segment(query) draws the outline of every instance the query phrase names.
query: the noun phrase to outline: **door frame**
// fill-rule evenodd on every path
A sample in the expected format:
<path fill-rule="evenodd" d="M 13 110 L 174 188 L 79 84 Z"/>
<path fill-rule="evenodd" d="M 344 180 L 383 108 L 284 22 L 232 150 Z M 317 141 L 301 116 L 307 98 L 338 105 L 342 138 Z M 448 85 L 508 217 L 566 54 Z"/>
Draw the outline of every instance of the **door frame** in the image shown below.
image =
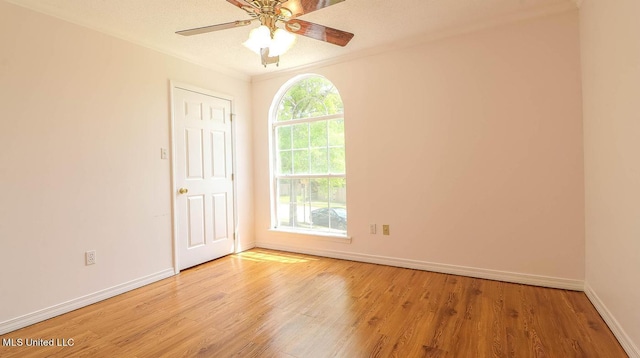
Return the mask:
<path fill-rule="evenodd" d="M 234 252 L 238 251 L 238 225 L 237 192 L 237 177 L 235 171 L 236 167 L 236 140 L 235 136 L 236 130 L 235 125 L 234 102 L 234 98 L 231 96 L 174 80 L 169 80 L 170 108 L 170 146 L 171 194 L 171 216 L 172 230 L 173 252 L 173 260 L 174 272 L 176 275 L 180 272 L 179 259 L 179 246 L 177 227 L 176 198 L 177 189 L 176 184 L 176 167 L 175 148 L 176 142 L 174 130 L 175 126 L 174 102 L 176 89 L 180 89 L 219 98 L 230 102 L 231 139 L 231 163 L 232 169 L 231 173 L 233 178 L 232 182 L 233 200 L 233 240 Z"/>

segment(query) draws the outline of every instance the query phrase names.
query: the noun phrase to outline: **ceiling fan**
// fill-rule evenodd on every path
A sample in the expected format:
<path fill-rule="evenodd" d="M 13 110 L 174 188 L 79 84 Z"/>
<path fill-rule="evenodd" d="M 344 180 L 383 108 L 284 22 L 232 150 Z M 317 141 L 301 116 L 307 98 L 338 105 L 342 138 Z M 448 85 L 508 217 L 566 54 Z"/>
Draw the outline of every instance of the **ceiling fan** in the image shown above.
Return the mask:
<path fill-rule="evenodd" d="M 189 36 L 249 25 L 253 21 L 258 20 L 262 25 L 251 31 L 249 38 L 244 45 L 261 55 L 262 63 L 265 66 L 272 63 L 279 64 L 279 56 L 291 47 L 296 38 L 291 33 L 308 37 L 340 46 L 346 46 L 355 34 L 298 19 L 299 16 L 345 1 L 346 0 L 226 0 L 230 3 L 247 12 L 253 18 L 249 20 L 242 20 L 179 31 L 175 34 Z M 277 26 L 279 23 L 283 23 L 284 29 Z"/>

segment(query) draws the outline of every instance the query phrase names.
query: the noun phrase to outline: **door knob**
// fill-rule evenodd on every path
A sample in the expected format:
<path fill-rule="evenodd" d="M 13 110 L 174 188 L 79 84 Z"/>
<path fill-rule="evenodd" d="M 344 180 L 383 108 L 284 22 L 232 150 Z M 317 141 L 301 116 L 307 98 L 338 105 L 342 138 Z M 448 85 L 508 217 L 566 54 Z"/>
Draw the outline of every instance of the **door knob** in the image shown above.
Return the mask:
<path fill-rule="evenodd" d="M 177 191 L 181 194 L 185 194 L 188 193 L 188 189 L 184 188 L 181 188 Z"/>

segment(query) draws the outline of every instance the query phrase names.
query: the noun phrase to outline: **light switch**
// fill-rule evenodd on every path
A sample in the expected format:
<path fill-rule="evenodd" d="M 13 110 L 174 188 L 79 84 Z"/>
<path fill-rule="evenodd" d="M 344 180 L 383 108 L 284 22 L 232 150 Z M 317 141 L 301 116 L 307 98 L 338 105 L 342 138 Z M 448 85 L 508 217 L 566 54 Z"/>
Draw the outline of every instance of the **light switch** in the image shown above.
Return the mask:
<path fill-rule="evenodd" d="M 164 160 L 168 159 L 168 150 L 165 148 L 161 148 L 161 159 L 166 159 Z"/>

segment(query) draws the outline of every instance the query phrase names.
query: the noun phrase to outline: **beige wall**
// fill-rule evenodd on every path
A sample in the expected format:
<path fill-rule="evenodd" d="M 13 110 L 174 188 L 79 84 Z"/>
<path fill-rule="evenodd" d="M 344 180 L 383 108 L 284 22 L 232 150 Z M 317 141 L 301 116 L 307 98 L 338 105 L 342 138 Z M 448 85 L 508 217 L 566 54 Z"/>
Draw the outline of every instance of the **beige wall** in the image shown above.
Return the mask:
<path fill-rule="evenodd" d="M 638 25 L 633 14 L 640 13 L 636 0 L 622 0 L 615 5 L 589 0 L 582 6 L 579 28 L 577 11 L 502 26 L 298 72 L 254 79 L 253 85 L 102 34 L 0 2 L 0 236 L 0 322 L 172 269 L 170 162 L 159 159 L 159 148 L 169 146 L 169 78 L 236 97 L 240 247 L 245 250 L 254 244 L 367 259 L 389 259 L 391 263 L 431 263 L 449 267 L 538 277 L 580 282 L 585 278 L 585 205 L 586 209 L 586 290 L 604 312 L 628 350 L 637 352 L 640 335 L 639 289 L 630 283 L 639 275 L 638 200 L 637 135 L 640 123 L 634 94 L 640 93 L 640 45 L 637 41 Z M 300 235 L 287 235 L 269 230 L 268 109 L 279 87 L 296 74 L 309 72 L 324 75 L 337 85 L 345 101 L 347 121 L 350 244 Z M 392 236 L 368 235 L 368 223 L 390 224 Z M 585 186 L 583 182 L 583 147 L 579 29 L 581 33 L 584 128 Z M 98 265 L 85 268 L 83 253 L 93 248 L 98 252 Z"/>
<path fill-rule="evenodd" d="M 249 82 L 229 77 L 117 39 L 0 1 L 0 188 L 0 319 L 0 323 L 17 317 L 165 271 L 173 267 L 172 259 L 170 161 L 160 159 L 160 147 L 170 147 L 170 118 L 169 79 L 198 86 L 235 97 L 236 110 L 240 232 L 243 247 L 253 246 L 252 159 Z M 85 250 L 97 250 L 97 265 L 87 267 L 83 264 Z"/>
<path fill-rule="evenodd" d="M 603 1 L 585 0 L 580 11 L 584 112 L 586 237 L 586 281 L 587 291 L 611 327 L 618 335 L 630 356 L 640 357 L 640 268 L 640 60 L 640 2 L 636 0 Z"/>
<path fill-rule="evenodd" d="M 325 76 L 336 84 L 345 102 L 348 188 L 349 234 L 353 239 L 351 244 L 270 231 L 268 128 L 268 111 L 275 93 L 294 73 L 255 80 L 253 84 L 256 232 L 257 245 L 406 264 L 437 263 L 483 270 L 574 280 L 581 286 L 584 275 L 583 150 L 582 134 L 578 18 L 577 10 L 440 40 L 394 51 L 307 70 Z M 368 235 L 369 223 L 391 224 L 391 236 Z"/>

